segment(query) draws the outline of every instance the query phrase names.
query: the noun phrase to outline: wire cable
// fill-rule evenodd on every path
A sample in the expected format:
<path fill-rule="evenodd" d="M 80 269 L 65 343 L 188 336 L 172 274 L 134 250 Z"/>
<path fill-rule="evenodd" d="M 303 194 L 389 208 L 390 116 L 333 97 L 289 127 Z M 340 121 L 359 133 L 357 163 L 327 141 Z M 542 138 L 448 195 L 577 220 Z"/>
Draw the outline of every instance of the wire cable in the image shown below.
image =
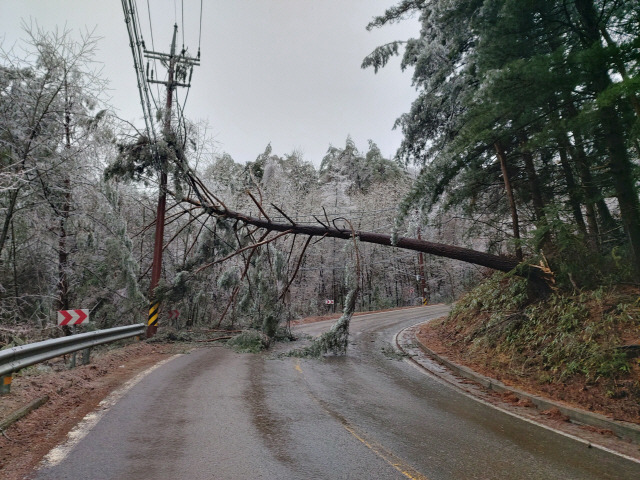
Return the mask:
<path fill-rule="evenodd" d="M 149 23 L 151 42 L 152 50 L 155 51 L 154 37 L 153 34 L 151 14 L 150 7 L 150 0 L 147 0 L 148 17 Z M 151 92 L 151 96 L 156 110 L 158 109 L 156 98 L 153 96 L 153 92 Z M 157 63 L 155 59 L 153 61 L 153 66 L 154 72 L 158 72 Z M 155 85 L 157 97 L 160 98 L 160 94 L 159 85 Z"/>
<path fill-rule="evenodd" d="M 201 35 L 202 29 L 203 6 L 203 0 L 201 0 L 200 3 L 200 10 L 199 29 L 198 48 L 198 58 L 200 58 Z"/>
<path fill-rule="evenodd" d="M 148 17 L 149 23 L 151 41 L 152 49 L 153 50 L 155 51 L 154 39 L 152 26 L 151 13 L 150 8 L 150 4 L 149 0 L 147 0 Z"/>
<path fill-rule="evenodd" d="M 187 88 L 187 89 L 183 103 L 181 109 L 182 112 L 184 112 L 184 111 L 189 94 L 190 90 L 190 83 L 189 85 Z"/>
<path fill-rule="evenodd" d="M 139 93 L 144 117 L 147 136 L 151 138 L 152 127 L 149 123 L 150 118 L 147 115 L 147 109 L 145 93 L 145 79 L 143 73 L 143 69 L 140 56 L 140 46 L 135 21 L 135 0 L 122 0 L 122 4 L 131 48 Z"/>
<path fill-rule="evenodd" d="M 139 33 L 140 37 L 140 42 L 143 48 L 143 50 L 147 50 L 146 45 L 143 38 L 141 26 L 142 22 L 140 21 L 138 8 L 136 4 L 135 0 L 133 0 L 135 17 L 134 27 L 135 31 Z M 143 75 L 145 78 L 145 87 L 148 91 L 147 97 L 149 94 L 155 107 L 157 111 L 157 103 L 155 98 L 153 95 L 153 89 L 146 80 L 147 75 L 145 75 L 144 69 L 144 65 L 143 61 L 144 55 L 140 52 L 140 66 L 143 71 Z M 153 38 L 152 40 L 152 49 L 153 47 Z M 153 121 L 152 117 L 150 121 Z"/>
<path fill-rule="evenodd" d="M 184 24 L 184 0 L 181 0 L 181 14 L 182 36 L 182 49 L 183 53 L 185 49 L 184 47 L 185 43 L 184 38 L 184 31 L 185 33 Z"/>
<path fill-rule="evenodd" d="M 137 22 L 136 23 L 137 13 L 137 8 L 135 4 L 135 0 L 122 0 L 123 9 L 134 63 L 134 68 L 136 72 L 137 82 L 146 130 L 147 137 L 152 145 L 156 156 L 158 155 L 156 134 L 151 111 L 151 104 L 149 98 L 149 86 L 144 71 L 142 49 Z"/>

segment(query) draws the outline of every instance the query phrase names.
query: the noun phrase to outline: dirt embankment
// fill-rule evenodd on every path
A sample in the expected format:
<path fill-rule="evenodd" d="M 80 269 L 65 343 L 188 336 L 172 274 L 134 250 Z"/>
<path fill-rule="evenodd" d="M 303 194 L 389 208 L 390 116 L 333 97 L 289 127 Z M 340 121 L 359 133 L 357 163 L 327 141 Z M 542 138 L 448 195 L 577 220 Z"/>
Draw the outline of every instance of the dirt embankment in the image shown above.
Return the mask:
<path fill-rule="evenodd" d="M 626 373 L 622 372 L 615 378 L 592 378 L 581 375 L 573 375 L 561 381 L 544 381 L 547 371 L 537 369 L 532 366 L 523 366 L 504 353 L 496 353 L 495 349 L 473 347 L 454 323 L 446 323 L 443 318 L 422 326 L 417 334 L 418 340 L 430 349 L 454 362 L 467 367 L 490 378 L 494 378 L 509 386 L 558 401 L 582 409 L 602 414 L 614 419 L 640 424 L 640 397 L 637 392 L 637 387 L 640 382 L 640 365 L 636 359 L 629 362 L 630 370 Z"/>
<path fill-rule="evenodd" d="M 120 348 L 102 348 L 92 355 L 90 364 L 69 370 L 61 358 L 27 369 L 14 378 L 9 395 L 0 396 L 0 422 L 17 410 L 37 399 L 47 396 L 48 400 L 45 404 L 4 430 L 0 436 L 0 478 L 5 480 L 22 479 L 31 472 L 49 450 L 64 440 L 65 436 L 85 415 L 94 410 L 102 399 L 134 376 L 176 352 L 178 347 L 170 345 L 139 342 Z"/>

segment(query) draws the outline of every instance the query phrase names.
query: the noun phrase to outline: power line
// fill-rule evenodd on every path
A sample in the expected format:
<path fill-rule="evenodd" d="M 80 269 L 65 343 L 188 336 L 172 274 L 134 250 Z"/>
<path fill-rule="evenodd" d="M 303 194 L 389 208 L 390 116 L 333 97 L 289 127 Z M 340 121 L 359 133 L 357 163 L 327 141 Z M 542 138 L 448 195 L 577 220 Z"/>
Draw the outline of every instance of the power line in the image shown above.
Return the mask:
<path fill-rule="evenodd" d="M 182 29 L 182 49 L 184 52 L 184 44 L 185 46 L 184 37 L 184 31 L 185 33 L 184 24 L 184 0 L 181 0 L 181 17 L 182 23 L 181 21 Z"/>
<path fill-rule="evenodd" d="M 142 23 L 139 16 L 139 11 L 135 0 L 132 3 L 134 7 L 133 12 L 135 16 L 136 23 L 135 23 L 137 31 L 140 36 L 140 43 L 143 49 L 146 49 L 146 47 L 142 33 L 141 27 Z M 153 90 L 147 85 L 148 90 L 152 103 L 157 111 L 157 103 L 155 98 L 153 95 Z M 146 77 L 148 78 L 149 74 L 148 71 L 149 67 L 147 62 L 147 70 Z M 144 65 L 141 59 L 141 68 L 144 68 Z M 151 117 L 149 121 L 153 122 L 153 117 Z M 153 38 L 152 41 L 153 44 Z"/>
<path fill-rule="evenodd" d="M 201 0 L 200 5 L 200 11 L 199 28 L 198 47 L 197 58 L 200 58 L 201 34 L 202 30 L 203 4 L 203 0 Z"/>
<path fill-rule="evenodd" d="M 149 0 L 147 0 L 147 4 L 148 14 L 149 24 L 151 40 L 152 49 L 155 50 L 154 40 L 153 33 L 151 16 L 150 5 Z"/>
<path fill-rule="evenodd" d="M 140 38 L 139 29 L 137 23 L 137 10 L 135 4 L 135 0 L 122 0 L 122 5 L 134 63 L 134 67 L 136 74 L 137 83 L 143 114 L 147 136 L 154 146 L 156 145 L 156 137 L 149 97 L 149 90 L 146 76 L 144 72 L 142 52 L 143 42 Z"/>
<path fill-rule="evenodd" d="M 149 24 L 150 33 L 152 50 L 155 50 L 154 38 L 153 33 L 152 22 L 151 15 L 150 2 L 151 1 L 147 0 L 147 4 Z M 152 92 L 151 96 L 155 107 L 157 111 L 158 108 L 157 103 L 155 98 Z M 153 62 L 152 79 L 153 77 L 153 72 L 157 70 L 157 64 L 155 60 Z M 159 99 L 160 96 L 159 85 L 156 85 L 156 92 Z M 148 78 L 148 72 L 147 75 Z"/>

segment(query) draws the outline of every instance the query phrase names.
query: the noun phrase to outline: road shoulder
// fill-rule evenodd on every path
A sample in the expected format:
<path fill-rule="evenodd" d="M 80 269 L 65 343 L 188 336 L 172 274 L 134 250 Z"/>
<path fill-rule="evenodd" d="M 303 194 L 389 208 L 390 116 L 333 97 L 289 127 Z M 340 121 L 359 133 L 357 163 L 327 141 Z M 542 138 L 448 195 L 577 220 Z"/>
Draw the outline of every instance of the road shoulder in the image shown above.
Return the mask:
<path fill-rule="evenodd" d="M 13 412 L 39 398 L 47 396 L 48 401 L 2 431 L 0 438 L 0 477 L 7 480 L 22 479 L 28 476 L 50 450 L 64 440 L 68 432 L 86 415 L 97 408 L 100 402 L 110 393 L 138 374 L 175 353 L 176 347 L 172 345 L 139 342 L 114 349 L 105 349 L 93 356 L 91 364 L 67 370 L 62 358 L 55 359 L 42 366 L 15 377 L 12 386 L 12 393 L 0 398 L 0 420 L 11 416 Z"/>
<path fill-rule="evenodd" d="M 435 352 L 417 338 L 421 323 L 408 328 L 398 333 L 395 340 L 396 345 L 408 358 L 411 363 L 447 384 L 482 402 L 525 420 L 574 438 L 584 443 L 587 448 L 600 448 L 640 462 L 640 428 L 636 425 L 617 421 L 546 398 L 510 387 L 497 380 L 478 373 L 467 367 L 459 365 L 442 355 Z"/>

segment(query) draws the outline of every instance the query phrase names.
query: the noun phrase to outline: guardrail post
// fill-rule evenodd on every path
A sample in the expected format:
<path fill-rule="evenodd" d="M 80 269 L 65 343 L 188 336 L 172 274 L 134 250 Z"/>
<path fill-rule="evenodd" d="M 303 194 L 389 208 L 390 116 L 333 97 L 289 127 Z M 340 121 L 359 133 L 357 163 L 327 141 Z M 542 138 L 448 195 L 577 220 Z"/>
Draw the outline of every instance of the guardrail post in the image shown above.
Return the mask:
<path fill-rule="evenodd" d="M 87 349 L 82 350 L 82 364 L 84 365 L 88 365 L 90 362 L 90 358 L 91 348 L 87 348 Z"/>
<path fill-rule="evenodd" d="M 9 394 L 10 392 L 10 388 L 12 380 L 12 376 L 10 375 L 0 376 L 0 395 Z"/>
<path fill-rule="evenodd" d="M 76 366 L 76 356 L 77 352 L 74 351 L 71 355 L 71 359 L 70 364 L 68 368 L 70 369 L 74 369 Z M 74 335 L 77 333 L 77 329 L 76 325 L 73 325 L 72 330 L 72 335 Z"/>

